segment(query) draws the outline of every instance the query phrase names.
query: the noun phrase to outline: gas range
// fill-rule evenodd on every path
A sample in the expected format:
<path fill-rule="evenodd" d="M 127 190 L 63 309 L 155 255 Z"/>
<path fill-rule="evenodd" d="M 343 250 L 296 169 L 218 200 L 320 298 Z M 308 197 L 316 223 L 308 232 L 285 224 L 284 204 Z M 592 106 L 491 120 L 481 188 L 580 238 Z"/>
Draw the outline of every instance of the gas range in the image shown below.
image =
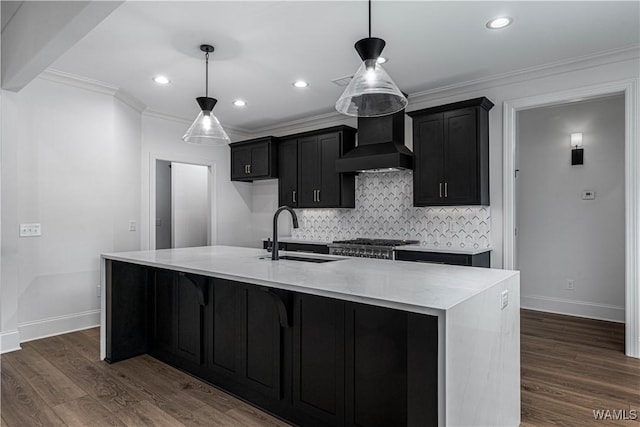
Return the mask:
<path fill-rule="evenodd" d="M 394 247 L 420 243 L 416 240 L 379 239 L 356 238 L 358 239 L 335 241 L 327 245 L 329 248 L 329 254 L 348 256 L 383 259 L 394 259 Z"/>

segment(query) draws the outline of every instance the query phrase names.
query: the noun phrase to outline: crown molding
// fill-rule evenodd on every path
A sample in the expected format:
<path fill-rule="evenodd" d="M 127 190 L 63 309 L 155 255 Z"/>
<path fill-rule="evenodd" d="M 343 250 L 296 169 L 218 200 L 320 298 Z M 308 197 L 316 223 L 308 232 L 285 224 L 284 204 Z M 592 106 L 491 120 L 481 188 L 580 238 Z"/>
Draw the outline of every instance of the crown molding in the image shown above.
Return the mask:
<path fill-rule="evenodd" d="M 187 125 L 191 124 L 193 120 L 183 117 L 162 112 L 146 108 L 142 113 L 143 116 L 147 116 L 153 118 L 182 123 Z"/>
<path fill-rule="evenodd" d="M 355 117 L 346 116 L 336 111 L 305 118 L 298 119 L 279 124 L 261 127 L 250 130 L 253 135 L 268 133 L 277 136 L 292 133 L 302 132 L 319 128 L 337 125 L 344 125 L 355 126 Z"/>
<path fill-rule="evenodd" d="M 119 89 L 118 87 L 99 81 L 73 74 L 50 68 L 48 68 L 40 74 L 38 78 L 83 89 L 89 90 L 95 92 L 108 95 L 115 96 Z"/>
<path fill-rule="evenodd" d="M 121 89 L 119 89 L 114 95 L 115 99 L 116 99 L 127 105 L 132 108 L 139 113 L 143 113 L 147 107 L 144 103 L 137 98 Z"/>
<path fill-rule="evenodd" d="M 435 100 L 459 94 L 487 89 L 521 82 L 527 80 L 537 79 L 553 75 L 566 73 L 618 62 L 640 58 L 640 43 L 622 48 L 609 50 L 537 66 L 453 84 L 415 93 L 409 95 L 409 106 L 407 110 L 411 111 L 431 106 Z"/>

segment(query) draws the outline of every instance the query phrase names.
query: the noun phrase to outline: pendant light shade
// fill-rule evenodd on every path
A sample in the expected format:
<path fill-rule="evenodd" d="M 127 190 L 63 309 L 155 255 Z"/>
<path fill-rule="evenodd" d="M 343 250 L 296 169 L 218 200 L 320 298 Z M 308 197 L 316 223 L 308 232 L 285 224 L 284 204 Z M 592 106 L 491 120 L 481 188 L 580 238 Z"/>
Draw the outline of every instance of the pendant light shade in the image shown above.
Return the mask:
<path fill-rule="evenodd" d="M 345 115 L 361 117 L 375 117 L 387 115 L 403 110 L 408 104 L 407 99 L 377 60 L 386 44 L 383 39 L 371 37 L 371 1 L 369 0 L 369 37 L 360 40 L 355 44 L 355 48 L 363 62 L 336 103 L 336 110 Z"/>
<path fill-rule="evenodd" d="M 215 145 L 225 145 L 230 143 L 230 139 L 222 127 L 219 121 L 212 111 L 217 101 L 215 98 L 208 97 L 208 61 L 209 53 L 215 51 L 212 45 L 200 45 L 201 51 L 205 52 L 206 66 L 206 96 L 195 98 L 202 111 L 198 115 L 183 137 L 184 141 L 189 143 Z"/>

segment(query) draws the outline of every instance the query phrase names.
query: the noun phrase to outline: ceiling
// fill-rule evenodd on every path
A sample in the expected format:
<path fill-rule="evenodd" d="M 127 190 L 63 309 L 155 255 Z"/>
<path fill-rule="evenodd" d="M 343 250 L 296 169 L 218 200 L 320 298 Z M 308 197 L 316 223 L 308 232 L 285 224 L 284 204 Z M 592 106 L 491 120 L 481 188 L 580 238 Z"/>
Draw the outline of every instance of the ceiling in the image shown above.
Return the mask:
<path fill-rule="evenodd" d="M 194 97 L 204 96 L 204 55 L 198 50 L 201 43 L 211 43 L 216 49 L 210 59 L 210 95 L 219 100 L 214 112 L 224 125 L 251 132 L 279 123 L 332 112 L 336 101 L 343 89 L 330 80 L 354 74 L 360 61 L 352 45 L 367 35 L 367 3 L 363 1 L 335 1 L 181 2 L 127 1 L 53 64 L 51 68 L 114 85 L 138 99 L 151 110 L 186 118 L 193 118 L 199 110 Z M 384 67 L 402 90 L 410 94 L 448 85 L 640 44 L 639 2 L 490 2 L 374 1 L 372 7 L 372 35 L 386 39 L 387 45 L 383 54 L 390 59 Z M 507 14 L 515 19 L 511 26 L 501 30 L 488 30 L 485 26 L 488 19 Z M 161 88 L 150 79 L 159 73 L 168 76 L 172 83 Z M 291 84 L 296 79 L 308 80 L 310 87 L 296 90 Z M 242 109 L 231 105 L 239 97 L 249 104 Z"/>

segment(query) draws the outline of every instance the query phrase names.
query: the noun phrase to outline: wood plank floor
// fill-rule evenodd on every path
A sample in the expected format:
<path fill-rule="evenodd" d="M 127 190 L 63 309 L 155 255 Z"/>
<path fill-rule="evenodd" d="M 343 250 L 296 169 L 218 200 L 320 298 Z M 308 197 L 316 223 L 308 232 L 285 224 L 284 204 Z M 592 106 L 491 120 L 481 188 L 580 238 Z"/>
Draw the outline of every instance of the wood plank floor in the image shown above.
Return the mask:
<path fill-rule="evenodd" d="M 91 329 L 22 344 L 23 350 L 0 356 L 1 386 L 1 427 L 47 426 L 287 426 L 283 422 L 146 355 L 109 365 L 99 360 L 99 329 Z M 593 410 L 626 410 L 628 416 L 635 409 L 640 416 L 640 360 L 624 357 L 624 326 L 614 323 L 522 310 L 521 322 L 522 374 L 522 426 L 588 426 L 627 425 L 640 427 L 640 419 L 633 421 L 594 420 Z"/>

